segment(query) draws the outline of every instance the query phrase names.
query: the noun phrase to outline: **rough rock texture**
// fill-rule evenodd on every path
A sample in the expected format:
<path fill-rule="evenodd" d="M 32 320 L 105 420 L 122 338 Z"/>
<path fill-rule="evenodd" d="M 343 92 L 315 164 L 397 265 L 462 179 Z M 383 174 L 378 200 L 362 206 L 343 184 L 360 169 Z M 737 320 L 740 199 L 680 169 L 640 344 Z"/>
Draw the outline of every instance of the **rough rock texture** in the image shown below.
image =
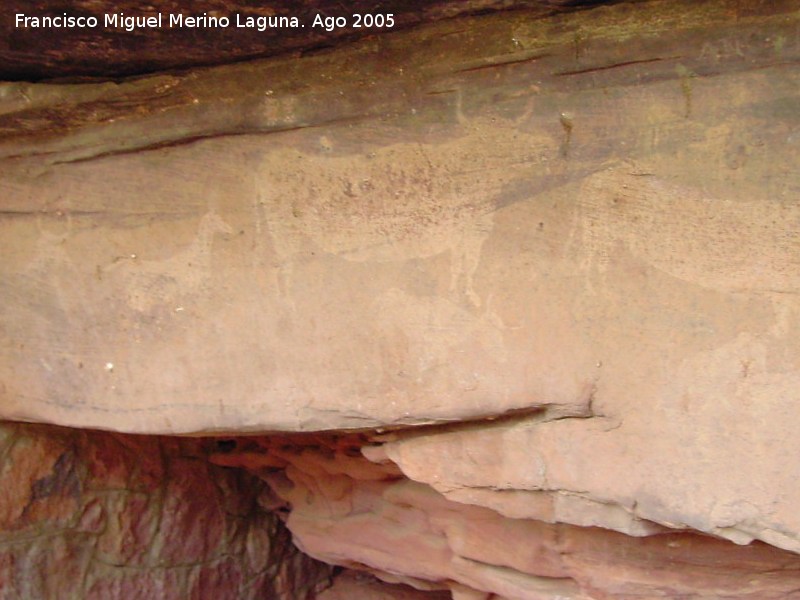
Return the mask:
<path fill-rule="evenodd" d="M 755 440 L 777 435 L 796 404 L 788 399 L 797 380 L 798 203 L 796 118 L 798 13 L 779 1 L 756 16 L 734 3 L 668 1 L 610 7 L 540 20 L 516 12 L 441 24 L 303 59 L 284 59 L 111 84 L 70 86 L 6 84 L 0 118 L 1 379 L 3 416 L 149 433 L 362 427 L 458 420 L 544 408 L 561 415 L 602 414 L 623 430 L 672 445 L 678 434 L 703 442 L 702 431 L 721 419 Z"/>
<path fill-rule="evenodd" d="M 385 429 L 387 438 L 370 438 L 372 466 L 356 454 L 343 466 L 297 464 L 288 448 L 264 458 L 271 485 L 293 505 L 289 523 L 300 546 L 318 557 L 410 583 L 448 588 L 465 598 L 489 592 L 508 598 L 544 595 L 792 597 L 800 587 L 795 556 L 800 550 L 797 476 L 800 414 L 800 161 L 800 14 L 796 1 L 658 0 L 550 16 L 521 11 L 446 21 L 325 52 L 112 83 L 83 85 L 3 84 L 0 95 L 0 417 L 144 433 L 202 433 Z"/>
<path fill-rule="evenodd" d="M 423 592 L 408 586 L 387 584 L 358 572 L 346 571 L 336 577 L 332 587 L 326 590 L 317 596 L 318 600 L 354 600 L 358 599 L 369 600 L 451 600 L 451 594 L 444 592 Z"/>
<path fill-rule="evenodd" d="M 254 599 L 303 600 L 328 584 L 330 569 L 297 552 L 280 520 L 259 504 L 268 492 L 259 480 L 243 472 L 212 466 L 196 441 L 78 431 L 51 427 L 0 424 L 0 600 L 13 600 Z"/>
<path fill-rule="evenodd" d="M 496 495 L 497 509 L 489 509 L 461 496 L 451 500 L 428 484 L 408 479 L 385 454 L 393 455 L 397 442 L 379 444 L 374 436 L 308 436 L 232 440 L 225 450 L 211 455 L 212 463 L 245 468 L 265 479 L 290 510 L 287 524 L 301 550 L 323 561 L 369 572 L 390 582 L 403 582 L 424 590 L 449 588 L 455 600 L 523 600 L 651 598 L 728 598 L 769 599 L 800 598 L 800 556 L 757 542 L 744 546 L 687 531 L 668 532 L 654 526 L 647 536 L 641 527 L 634 536 L 595 527 L 569 525 L 570 514 L 551 510 L 561 501 L 586 520 L 606 518 L 602 506 L 579 505 L 580 495 L 561 492 L 519 503 L 527 512 L 510 515 L 502 497 L 516 492 L 482 490 Z M 484 454 L 473 454 L 472 459 L 479 463 Z M 443 453 L 442 461 L 452 461 L 452 457 Z M 375 462 L 359 456 L 359 449 Z M 524 461 L 514 464 L 522 470 Z"/>
<path fill-rule="evenodd" d="M 116 84 L 73 86 L 5 85 L 0 144 L 0 414 L 8 418 L 152 433 L 334 429 L 426 424 L 516 413 L 535 415 L 517 424 L 397 446 L 398 462 L 410 472 L 421 453 L 452 456 L 446 486 L 570 492 L 666 526 L 691 527 L 742 542 L 755 538 L 800 551 L 800 518 L 792 457 L 799 455 L 800 383 L 800 285 L 798 95 L 797 5 L 777 2 L 755 14 L 737 2 L 666 2 L 616 6 L 537 20 L 517 12 L 449 22 L 299 60 L 284 59 Z M 474 443 L 490 450 L 474 461 L 464 459 Z"/>
<path fill-rule="evenodd" d="M 87 76 L 107 78 L 140 74 L 147 72 L 223 63 L 290 52 L 302 53 L 324 49 L 336 42 L 380 34 L 459 15 L 525 7 L 539 15 L 610 2 L 610 0 L 351 0 L 273 0 L 267 3 L 244 0 L 194 0 L 190 3 L 173 0 L 151 0 L 145 4 L 131 0 L 98 1 L 94 0 L 5 0 L 0 6 L 0 79 L 27 80 L 45 78 Z M 65 14 L 78 17 L 97 17 L 99 24 L 97 28 L 43 29 L 16 26 L 16 15 L 37 16 L 59 16 Z M 229 17 L 230 27 L 170 27 L 170 14 L 199 17 Z M 105 26 L 106 14 L 142 18 L 162 14 L 163 23 L 161 28 L 138 27 L 128 32 L 122 24 Z M 393 27 L 358 26 L 354 15 L 393 15 Z M 323 18 L 344 18 L 345 27 L 313 26 L 317 15 Z M 258 23 L 271 17 L 275 19 L 297 17 L 297 26 L 286 27 L 282 21 Z M 255 26 L 247 26 L 250 18 Z"/>

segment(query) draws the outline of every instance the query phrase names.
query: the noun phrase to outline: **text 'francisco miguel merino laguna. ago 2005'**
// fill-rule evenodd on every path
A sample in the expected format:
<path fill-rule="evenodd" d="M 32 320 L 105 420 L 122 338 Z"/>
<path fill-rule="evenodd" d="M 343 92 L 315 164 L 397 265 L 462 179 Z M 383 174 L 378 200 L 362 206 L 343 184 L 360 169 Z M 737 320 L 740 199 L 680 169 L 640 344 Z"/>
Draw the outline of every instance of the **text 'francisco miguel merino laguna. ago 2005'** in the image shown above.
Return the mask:
<path fill-rule="evenodd" d="M 15 28 L 20 29 L 94 29 L 99 28 L 132 31 L 139 29 L 178 28 L 214 29 L 237 28 L 256 29 L 262 32 L 268 29 L 283 28 L 303 28 L 307 25 L 296 16 L 251 16 L 236 14 L 229 16 L 210 15 L 206 13 L 199 15 L 169 14 L 160 14 L 132 16 L 121 13 L 104 14 L 102 20 L 95 16 L 72 15 L 68 13 L 57 15 L 37 16 L 15 13 Z M 395 23 L 393 14 L 354 14 L 347 16 L 327 16 L 316 14 L 310 24 L 310 28 L 323 28 L 329 31 L 336 28 L 346 27 L 361 28 L 392 28 Z"/>

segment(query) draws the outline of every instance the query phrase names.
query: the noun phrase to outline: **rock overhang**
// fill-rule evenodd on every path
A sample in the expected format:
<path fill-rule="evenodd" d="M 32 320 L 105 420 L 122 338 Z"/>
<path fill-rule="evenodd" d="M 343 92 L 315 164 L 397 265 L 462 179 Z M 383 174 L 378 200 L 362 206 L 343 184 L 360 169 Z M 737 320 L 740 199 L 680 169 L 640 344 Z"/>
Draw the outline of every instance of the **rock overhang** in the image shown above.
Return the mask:
<path fill-rule="evenodd" d="M 131 432 L 200 435 L 307 431 L 277 457 L 269 439 L 249 438 L 262 467 L 281 472 L 267 479 L 287 496 L 346 505 L 351 494 L 384 515 L 432 514 L 441 529 L 415 532 L 447 559 L 435 576 L 494 593 L 552 584 L 591 591 L 593 584 L 562 576 L 568 569 L 530 572 L 515 557 L 484 561 L 468 523 L 475 514 L 499 529 L 534 527 L 543 540 L 565 536 L 569 545 L 646 548 L 670 560 L 686 545 L 739 561 L 755 555 L 790 565 L 756 542 L 741 549 L 684 532 L 688 529 L 745 544 L 755 539 L 794 553 L 800 549 L 792 468 L 798 388 L 798 219 L 795 126 L 797 9 L 786 2 L 742 8 L 737 2 L 649 2 L 565 15 L 512 12 L 441 23 L 320 53 L 97 85 L 4 84 L 0 147 L 1 321 L 5 344 L 0 350 L 0 413 L 7 418 Z M 779 597 L 793 587 L 793 566 L 778 575 L 759 571 L 756 584 L 714 576 L 705 592 Z M 367 454 L 392 472 L 382 489 L 352 483 L 374 467 L 329 441 L 355 428 L 368 437 Z M 295 513 L 295 533 L 328 562 L 367 560 L 365 543 L 338 558 L 316 529 L 320 512 Z M 213 460 L 239 457 L 238 442 Z M 386 575 L 378 546 L 371 569 Z M 341 513 L 340 542 L 352 536 Z"/>

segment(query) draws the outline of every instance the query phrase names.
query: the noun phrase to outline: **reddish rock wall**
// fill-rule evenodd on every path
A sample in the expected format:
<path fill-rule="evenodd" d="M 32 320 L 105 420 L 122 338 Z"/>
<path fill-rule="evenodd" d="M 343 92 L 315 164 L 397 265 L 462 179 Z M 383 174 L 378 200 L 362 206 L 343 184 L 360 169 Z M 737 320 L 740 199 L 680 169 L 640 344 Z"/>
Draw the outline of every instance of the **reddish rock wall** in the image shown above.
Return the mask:
<path fill-rule="evenodd" d="M 331 569 L 298 553 L 279 518 L 269 512 L 260 504 L 268 491 L 263 483 L 243 471 L 215 467 L 206 460 L 198 441 L 80 431 L 52 427 L 0 424 L 0 600 L 79 600 L 288 599 L 304 600 L 327 585 Z"/>
<path fill-rule="evenodd" d="M 621 597 L 793 597 L 798 582 L 800 436 L 800 118 L 800 14 L 796 0 L 646 0 L 562 15 L 524 10 L 451 20 L 318 53 L 116 82 L 78 85 L 0 83 L 0 418 L 147 434 L 231 435 L 369 428 L 389 434 L 358 439 L 256 438 L 218 447 L 214 461 L 263 476 L 279 496 L 261 502 L 289 512 L 288 523 L 300 547 L 325 561 L 368 570 L 385 579 L 451 591 L 459 598 Z M 7 453 L 27 484 L 7 487 L 4 523 L 19 548 L 37 547 L 34 531 L 76 531 L 97 547 L 100 562 L 69 545 L 74 536 L 52 538 L 81 559 L 63 563 L 90 576 L 83 591 L 105 593 L 107 565 L 132 564 L 125 577 L 177 577 L 187 594 L 196 583 L 220 543 L 240 544 L 209 480 L 183 479 L 192 442 L 143 442 L 126 456 L 139 456 L 150 443 L 176 459 L 146 461 L 133 486 L 159 493 L 99 494 L 100 510 L 76 501 L 73 461 L 91 482 L 108 458 L 92 458 L 92 443 L 66 453 L 61 439 L 88 440 L 72 432 L 31 443 L 43 460 Z M 201 497 L 209 525 L 198 529 L 182 496 Z M 6 572 L 56 571 L 13 555 Z M 93 510 L 117 517 L 95 535 Z M 166 543 L 178 531 L 187 544 Z"/>

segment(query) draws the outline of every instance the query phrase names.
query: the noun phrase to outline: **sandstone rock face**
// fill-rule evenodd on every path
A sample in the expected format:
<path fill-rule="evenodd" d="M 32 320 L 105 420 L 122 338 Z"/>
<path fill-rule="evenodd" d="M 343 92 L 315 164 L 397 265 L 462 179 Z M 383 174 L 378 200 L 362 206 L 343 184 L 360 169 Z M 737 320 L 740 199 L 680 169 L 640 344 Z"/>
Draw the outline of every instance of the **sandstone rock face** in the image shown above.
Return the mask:
<path fill-rule="evenodd" d="M 113 83 L 0 85 L 0 418 L 151 434 L 217 434 L 361 430 L 357 443 L 256 437 L 213 460 L 263 476 L 290 511 L 288 522 L 298 546 L 319 559 L 459 598 L 788 597 L 796 596 L 800 525 L 796 479 L 800 411 L 800 173 L 799 10 L 794 2 L 683 1 L 633 2 L 547 18 L 523 11 L 449 21 L 321 53 Z"/>
<path fill-rule="evenodd" d="M 335 578 L 333 586 L 318 595 L 318 600 L 351 600 L 355 599 L 384 600 L 450 600 L 451 596 L 448 592 L 435 593 L 419 591 L 409 586 L 387 584 L 360 573 L 347 571 Z"/>
<path fill-rule="evenodd" d="M 735 2 L 647 2 L 539 19 L 522 11 L 450 22 L 297 60 L 281 59 L 107 85 L 3 85 L 0 148 L 1 287 L 0 416 L 145 433 L 343 429 L 463 420 L 545 409 L 553 416 L 603 415 L 633 435 L 701 454 L 722 420 L 764 452 L 792 417 L 798 376 L 798 212 L 794 107 L 797 96 L 796 6 L 779 2 L 754 14 Z M 635 44 L 636 61 L 622 59 Z"/>
<path fill-rule="evenodd" d="M 243 472 L 210 466 L 196 441 L 75 431 L 61 428 L 4 424 L 0 428 L 0 596 L 3 600 L 154 599 L 255 599 L 272 598 L 305 600 L 328 584 L 329 569 L 296 551 L 279 519 L 258 504 L 268 490 L 259 481 Z"/>
<path fill-rule="evenodd" d="M 456 600 L 530 600 L 646 598 L 724 598 L 775 599 L 800 597 L 800 556 L 757 542 L 745 546 L 684 530 L 672 531 L 638 520 L 638 528 L 632 529 L 633 513 L 583 499 L 580 494 L 566 491 L 518 492 L 482 486 L 438 489 L 461 474 L 456 465 L 471 460 L 452 456 L 442 443 L 441 462 L 451 465 L 450 480 L 442 475 L 437 461 L 428 454 L 432 468 L 424 471 L 435 484 L 408 479 L 389 456 L 396 456 L 399 445 L 440 437 L 431 435 L 386 442 L 372 436 L 315 436 L 242 439 L 209 457 L 213 463 L 244 468 L 265 479 L 290 510 L 287 523 L 298 546 L 308 554 L 326 562 L 369 572 L 389 582 L 402 582 L 424 591 L 449 589 Z M 476 470 L 485 454 L 471 454 Z M 359 589 L 353 581 L 341 584 L 342 590 Z M 414 477 L 407 461 L 398 461 Z M 337 585 L 328 593 L 335 599 Z M 574 526 L 577 514 L 583 522 Z M 611 529 L 627 529 L 627 535 Z M 470 492 L 485 492 L 485 498 Z M 487 449 L 473 446 L 476 453 Z M 516 468 L 526 468 L 523 460 Z"/>

